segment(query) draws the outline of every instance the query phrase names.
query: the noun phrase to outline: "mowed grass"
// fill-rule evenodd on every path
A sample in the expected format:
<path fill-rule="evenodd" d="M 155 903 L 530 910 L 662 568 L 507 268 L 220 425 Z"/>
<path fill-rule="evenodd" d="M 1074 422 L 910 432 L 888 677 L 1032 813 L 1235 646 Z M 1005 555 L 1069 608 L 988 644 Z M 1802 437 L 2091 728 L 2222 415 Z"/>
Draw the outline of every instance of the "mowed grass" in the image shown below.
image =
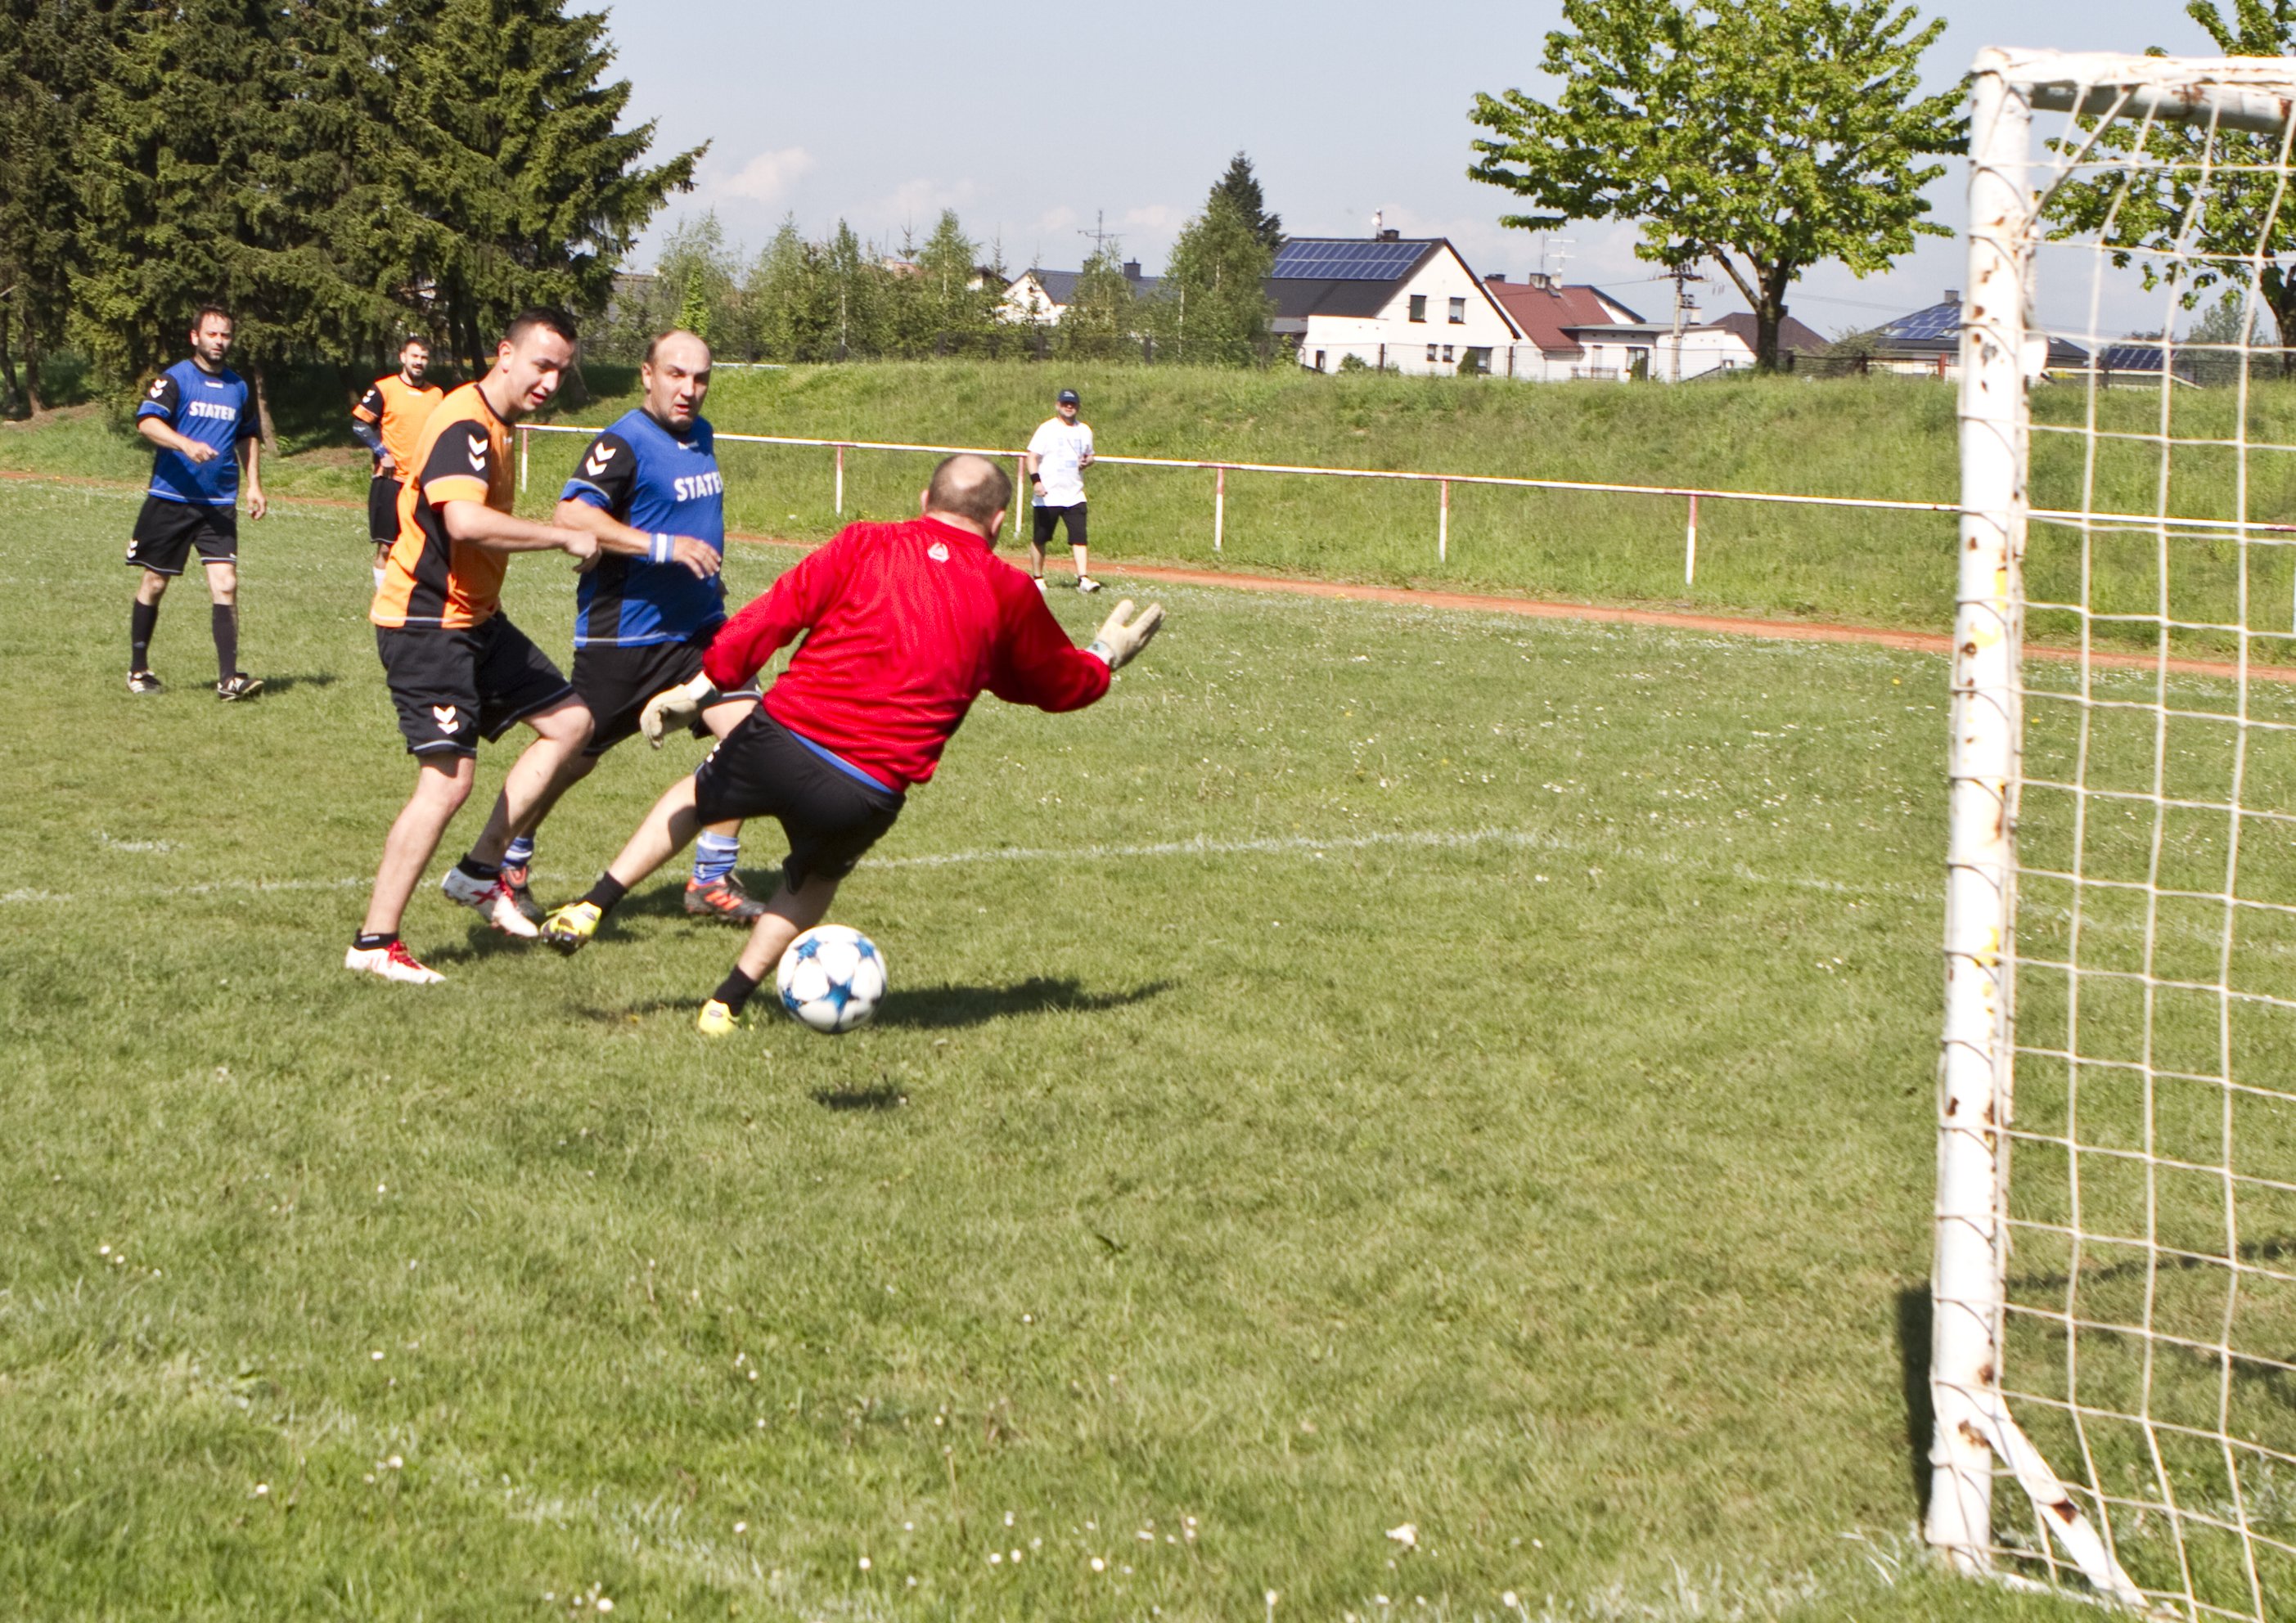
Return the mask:
<path fill-rule="evenodd" d="M 383 832 L 409 781 L 364 619 L 368 551 L 356 514 L 297 507 L 246 529 L 244 663 L 272 684 L 254 705 L 217 705 L 197 582 L 169 597 L 153 659 L 173 691 L 144 702 L 123 693 L 127 497 L 0 487 L 0 809 L 12 831 L 1 865 L 0 1613 L 45 1618 L 545 1618 L 611 1600 L 618 1618 L 2035 1618 L 2088 1614 L 1934 1575 L 1916 1552 L 1939 985 L 1944 666 L 1923 657 L 1177 590 L 1166 633 L 1100 708 L 1061 718 L 984 703 L 834 911 L 887 950 L 895 989 L 874 1026 L 832 1041 L 774 1015 L 713 1046 L 690 1029 L 736 938 L 682 917 L 667 873 L 573 961 L 489 939 L 425 887 L 406 932 L 450 984 L 425 991 L 354 979 L 339 967 Z M 544 831 L 540 889 L 578 889 L 693 751 L 625 747 Z M 511 570 L 511 611 L 562 657 L 571 607 L 562 565 L 527 558 Z M 790 553 L 737 548 L 736 595 L 760 590 Z M 781 849 L 759 826 L 745 853 L 758 882 Z M 1107 602 L 1052 599 L 1073 631 Z"/>

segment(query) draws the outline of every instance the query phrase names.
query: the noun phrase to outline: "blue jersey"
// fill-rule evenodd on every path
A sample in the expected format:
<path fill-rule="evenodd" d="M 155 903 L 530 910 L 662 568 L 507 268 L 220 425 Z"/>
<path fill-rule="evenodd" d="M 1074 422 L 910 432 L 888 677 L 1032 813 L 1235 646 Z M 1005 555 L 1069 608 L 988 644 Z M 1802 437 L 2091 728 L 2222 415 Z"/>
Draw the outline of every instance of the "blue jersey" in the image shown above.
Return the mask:
<path fill-rule="evenodd" d="M 218 455 L 201 464 L 170 448 L 157 449 L 149 495 L 167 500 L 205 506 L 233 507 L 239 486 L 238 441 L 257 437 L 249 388 L 238 375 L 227 370 L 210 373 L 188 358 L 167 369 L 150 387 L 136 413 L 137 420 L 156 416 L 185 438 L 214 447 Z"/>
<path fill-rule="evenodd" d="M 584 502 L 646 533 L 691 537 L 724 550 L 723 488 L 710 425 L 700 418 L 681 439 L 642 409 L 631 411 L 592 441 L 560 498 Z M 644 558 L 613 553 L 579 578 L 574 645 L 632 646 L 685 641 L 726 619 L 724 586 L 719 578 L 698 578 L 681 562 L 654 564 Z"/>

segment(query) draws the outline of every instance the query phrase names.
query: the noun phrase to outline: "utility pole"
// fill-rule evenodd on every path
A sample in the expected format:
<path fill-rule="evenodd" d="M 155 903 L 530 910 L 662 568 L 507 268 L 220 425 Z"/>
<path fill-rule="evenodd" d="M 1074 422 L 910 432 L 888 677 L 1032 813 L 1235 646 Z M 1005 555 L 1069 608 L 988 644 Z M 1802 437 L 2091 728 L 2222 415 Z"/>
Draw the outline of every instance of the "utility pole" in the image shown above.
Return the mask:
<path fill-rule="evenodd" d="M 1702 283 L 1705 279 L 1691 269 L 1689 264 L 1678 264 L 1669 273 L 1674 287 L 1671 355 L 1669 381 L 1678 383 L 1681 380 L 1682 342 L 1685 312 L 1696 310 L 1695 300 L 1685 291 L 1687 283 Z"/>
<path fill-rule="evenodd" d="M 1107 242 L 1117 240 L 1115 234 L 1107 234 L 1104 229 L 1104 210 L 1095 210 L 1095 228 L 1089 231 L 1079 229 L 1078 234 L 1087 237 L 1095 242 L 1095 255 L 1104 253 Z"/>

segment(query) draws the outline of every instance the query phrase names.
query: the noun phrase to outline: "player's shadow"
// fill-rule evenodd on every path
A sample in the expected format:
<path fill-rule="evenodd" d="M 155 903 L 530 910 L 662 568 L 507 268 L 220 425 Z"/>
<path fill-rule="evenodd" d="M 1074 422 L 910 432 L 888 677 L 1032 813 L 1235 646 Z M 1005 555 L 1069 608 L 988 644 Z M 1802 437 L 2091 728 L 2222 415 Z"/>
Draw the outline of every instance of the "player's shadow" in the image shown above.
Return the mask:
<path fill-rule="evenodd" d="M 1003 986 L 954 984 L 890 990 L 882 1003 L 874 1024 L 916 1029 L 946 1029 L 978 1025 L 1006 1016 L 1022 1016 L 1053 1012 L 1095 1012 L 1145 1002 L 1169 989 L 1173 982 L 1159 980 L 1119 992 L 1085 992 L 1076 977 L 1035 978 Z"/>
<path fill-rule="evenodd" d="M 308 674 L 269 676 L 263 677 L 264 694 L 277 695 L 300 686 L 322 688 L 334 684 L 340 678 L 333 673 L 320 672 Z"/>
<path fill-rule="evenodd" d="M 815 1090 L 810 1097 L 826 1110 L 838 1112 L 885 1111 L 898 1109 L 906 1102 L 906 1096 L 896 1086 L 882 1084 L 866 1087 L 824 1088 Z"/>

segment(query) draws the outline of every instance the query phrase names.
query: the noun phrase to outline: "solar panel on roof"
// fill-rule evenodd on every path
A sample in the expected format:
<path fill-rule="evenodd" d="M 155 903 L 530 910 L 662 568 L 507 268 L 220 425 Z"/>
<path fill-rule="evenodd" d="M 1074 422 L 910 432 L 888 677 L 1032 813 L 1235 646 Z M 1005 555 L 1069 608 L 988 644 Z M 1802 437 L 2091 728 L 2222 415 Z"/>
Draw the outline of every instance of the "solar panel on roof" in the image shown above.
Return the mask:
<path fill-rule="evenodd" d="M 1900 318 L 1882 329 L 1887 336 L 1904 340 L 1934 340 L 1956 337 L 1959 332 L 1960 310 L 1956 304 L 1942 303 Z"/>
<path fill-rule="evenodd" d="M 1406 274 L 1425 251 L 1425 242 L 1296 239 L 1288 241 L 1280 247 L 1270 274 L 1275 278 L 1361 281 L 1391 281 Z"/>
<path fill-rule="evenodd" d="M 2099 363 L 2105 371 L 2161 371 L 2163 367 L 2163 352 L 2159 345 L 2141 343 L 2122 343 L 2106 347 Z"/>

